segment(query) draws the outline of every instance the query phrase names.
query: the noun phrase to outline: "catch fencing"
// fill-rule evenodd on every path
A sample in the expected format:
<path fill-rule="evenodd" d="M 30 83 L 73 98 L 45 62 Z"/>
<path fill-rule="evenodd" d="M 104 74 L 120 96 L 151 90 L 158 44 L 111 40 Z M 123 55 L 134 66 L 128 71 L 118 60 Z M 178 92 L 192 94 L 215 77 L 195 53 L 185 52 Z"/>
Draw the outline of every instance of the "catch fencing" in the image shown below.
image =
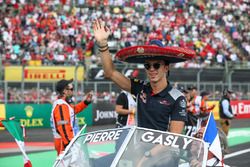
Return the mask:
<path fill-rule="evenodd" d="M 50 103 L 56 95 L 56 89 L 55 91 L 56 83 L 54 82 L 50 83 L 46 82 L 14 82 L 0 81 L 0 103 L 4 104 L 11 103 Z M 234 92 L 233 99 L 240 100 L 246 100 L 250 99 L 250 83 L 237 83 L 235 82 L 230 85 L 220 82 L 176 82 L 170 84 L 174 85 L 172 86 L 177 85 L 177 87 L 183 86 L 185 88 L 195 85 L 198 89 L 199 92 L 203 91 L 207 91 L 211 93 L 210 100 L 217 100 L 221 98 L 222 93 L 225 88 L 231 87 Z M 96 101 L 115 101 L 116 97 L 120 93 L 121 89 L 112 82 L 108 81 L 103 81 L 105 82 L 100 81 L 96 82 L 97 81 L 84 81 L 80 82 L 74 82 L 74 92 L 76 101 L 80 101 L 84 95 L 88 92 L 93 91 Z"/>

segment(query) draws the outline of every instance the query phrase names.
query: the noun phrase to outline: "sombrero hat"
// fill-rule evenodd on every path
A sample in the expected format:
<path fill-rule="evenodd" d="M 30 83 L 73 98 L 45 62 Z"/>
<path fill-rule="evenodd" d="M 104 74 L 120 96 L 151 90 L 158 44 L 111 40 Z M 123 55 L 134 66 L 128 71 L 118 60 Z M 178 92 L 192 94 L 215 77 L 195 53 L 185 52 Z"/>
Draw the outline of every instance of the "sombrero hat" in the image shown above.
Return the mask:
<path fill-rule="evenodd" d="M 143 45 L 139 46 L 135 46 L 124 48 L 117 52 L 115 56 L 118 60 L 130 63 L 144 63 L 146 59 L 147 61 L 148 59 L 153 60 L 165 60 L 169 62 L 170 63 L 175 63 L 182 62 L 188 60 L 189 60 L 195 57 L 195 52 L 192 50 L 186 48 L 176 47 L 168 47 L 170 46 L 163 47 L 152 45 Z"/>

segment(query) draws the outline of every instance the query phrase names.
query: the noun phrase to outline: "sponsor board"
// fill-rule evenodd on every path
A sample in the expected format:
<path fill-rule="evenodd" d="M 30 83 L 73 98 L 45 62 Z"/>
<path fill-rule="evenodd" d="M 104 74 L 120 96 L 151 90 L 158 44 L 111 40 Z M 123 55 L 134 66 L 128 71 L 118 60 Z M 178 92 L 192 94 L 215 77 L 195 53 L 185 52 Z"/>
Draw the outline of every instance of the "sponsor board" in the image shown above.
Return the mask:
<path fill-rule="evenodd" d="M 7 104 L 6 107 L 6 116 L 9 118 L 13 116 L 18 120 L 20 120 L 20 123 L 26 127 L 28 128 L 32 127 L 32 128 L 36 127 L 39 128 L 46 127 L 50 127 L 50 121 L 49 123 L 51 109 L 51 105 L 49 104 L 39 104 L 41 105 L 35 104 Z"/>
<path fill-rule="evenodd" d="M 5 105 L 1 104 L 0 105 L 0 120 L 5 120 L 6 118 L 6 116 Z M 4 128 L 5 127 L 0 127 L 0 130 L 3 130 Z"/>
<path fill-rule="evenodd" d="M 131 77 L 136 78 L 143 80 L 147 79 L 146 78 L 146 74 L 144 69 L 136 68 L 131 68 L 117 67 L 117 70 L 122 73 L 127 77 Z M 89 80 L 94 81 L 108 81 L 110 80 L 104 77 L 104 72 L 102 68 L 98 67 L 94 67 L 90 69 L 88 75 Z"/>
<path fill-rule="evenodd" d="M 215 105 L 214 109 L 212 111 L 214 115 L 214 119 L 217 120 L 219 120 L 220 116 L 219 115 L 219 101 L 208 101 L 207 104 L 209 106 Z"/>
<path fill-rule="evenodd" d="M 104 73 L 104 72 L 103 68 L 99 67 L 92 67 L 94 68 L 90 68 L 88 71 L 88 79 L 92 81 L 109 81 L 109 79 L 105 78 Z M 122 68 L 117 67 L 116 69 L 121 72 L 122 70 Z"/>
<path fill-rule="evenodd" d="M 250 118 L 250 100 L 232 100 L 230 103 L 234 114 L 236 114 L 236 119 L 246 118 Z M 219 101 L 208 101 L 208 105 L 210 106 L 214 104 L 215 104 L 215 108 L 213 110 L 214 116 L 216 121 L 217 120 L 220 118 L 219 115 Z"/>
<path fill-rule="evenodd" d="M 239 101 L 231 101 L 231 104 L 230 102 L 233 112 L 233 113 L 237 115 L 236 118 L 250 118 L 250 101 L 248 100 L 241 100 Z"/>
<path fill-rule="evenodd" d="M 24 67 L 19 66 L 15 67 L 14 66 L 10 66 L 5 68 L 5 81 L 22 81 L 22 76 L 24 79 L 24 81 L 29 82 L 39 82 L 37 81 L 46 82 L 50 82 L 57 81 L 61 79 L 69 79 L 73 77 L 76 72 L 77 76 L 76 76 L 78 81 L 80 81 L 84 80 L 84 69 L 83 67 L 79 68 L 77 68 L 77 72 L 75 71 L 77 67 L 71 67 L 59 66 L 55 67 L 49 66 L 29 66 L 22 68 Z"/>
<path fill-rule="evenodd" d="M 86 108 L 81 112 L 76 115 L 77 116 L 78 124 L 79 126 L 83 126 L 83 125 L 87 124 L 87 126 L 92 126 L 93 122 L 92 123 L 93 112 L 92 114 L 93 107 L 92 109 L 92 104 L 89 104 L 87 108 Z"/>
<path fill-rule="evenodd" d="M 115 111 L 115 105 L 108 102 L 99 102 L 94 104 L 93 105 L 93 125 L 98 125 L 111 124 L 115 124 L 117 116 L 117 113 Z"/>
<path fill-rule="evenodd" d="M 16 120 L 20 120 L 21 124 L 28 128 L 50 128 L 50 120 L 52 105 L 50 104 L 7 104 L 6 107 L 6 119 L 7 119 L 14 116 Z M 89 126 L 93 125 L 92 124 L 92 104 L 90 104 L 84 111 L 77 114 L 78 122 L 80 126 L 86 124 Z"/>

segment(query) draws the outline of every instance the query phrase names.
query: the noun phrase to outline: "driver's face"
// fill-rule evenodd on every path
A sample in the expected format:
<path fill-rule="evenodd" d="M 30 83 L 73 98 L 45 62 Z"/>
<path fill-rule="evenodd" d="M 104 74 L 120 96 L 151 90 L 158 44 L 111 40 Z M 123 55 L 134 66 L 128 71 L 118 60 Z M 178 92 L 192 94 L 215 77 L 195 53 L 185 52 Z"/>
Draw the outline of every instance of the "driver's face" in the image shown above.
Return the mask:
<path fill-rule="evenodd" d="M 147 74 L 148 78 L 150 82 L 157 82 L 164 77 L 166 78 L 167 71 L 169 70 L 169 65 L 166 65 L 164 61 L 162 60 L 146 60 L 144 64 L 145 70 Z"/>

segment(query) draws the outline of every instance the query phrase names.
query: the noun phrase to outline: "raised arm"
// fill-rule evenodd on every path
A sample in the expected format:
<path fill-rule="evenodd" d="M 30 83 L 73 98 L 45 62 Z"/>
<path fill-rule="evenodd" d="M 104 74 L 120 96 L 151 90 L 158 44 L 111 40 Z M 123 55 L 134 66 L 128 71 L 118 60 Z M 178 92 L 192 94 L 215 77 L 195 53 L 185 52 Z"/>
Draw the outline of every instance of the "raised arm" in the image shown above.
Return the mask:
<path fill-rule="evenodd" d="M 131 84 L 129 78 L 125 77 L 123 74 L 116 70 L 111 57 L 108 46 L 108 38 L 111 32 L 109 28 L 101 21 L 103 20 L 95 20 L 93 23 L 93 25 L 94 35 L 97 42 L 100 54 L 105 76 L 106 77 L 110 79 L 117 84 L 120 88 L 129 92 L 131 92 Z"/>

